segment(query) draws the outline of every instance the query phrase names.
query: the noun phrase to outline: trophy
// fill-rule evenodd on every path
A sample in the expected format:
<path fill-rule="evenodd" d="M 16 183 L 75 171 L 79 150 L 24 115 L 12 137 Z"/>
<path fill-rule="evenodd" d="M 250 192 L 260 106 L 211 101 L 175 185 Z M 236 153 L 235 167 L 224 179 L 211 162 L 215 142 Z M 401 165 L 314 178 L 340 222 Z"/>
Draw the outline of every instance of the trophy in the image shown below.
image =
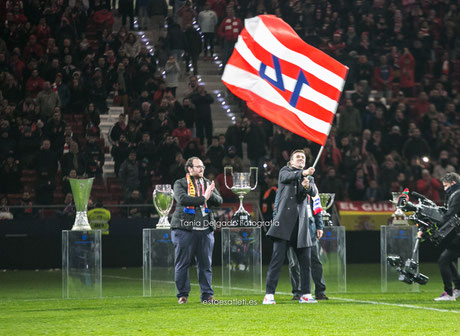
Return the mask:
<path fill-rule="evenodd" d="M 322 215 L 324 225 L 327 226 L 333 226 L 333 223 L 331 219 L 331 216 L 327 211 L 333 204 L 335 198 L 335 194 L 333 193 L 319 193 L 319 196 L 322 209 L 321 215 Z"/>
<path fill-rule="evenodd" d="M 232 225 L 237 226 L 247 226 L 251 225 L 251 217 L 249 213 L 244 209 L 243 204 L 244 195 L 253 190 L 257 187 L 258 169 L 257 167 L 250 167 L 250 171 L 246 173 L 239 172 L 233 173 L 233 167 L 224 167 L 224 178 L 225 186 L 238 196 L 240 201 L 240 205 L 238 209 L 234 214 L 231 220 Z M 233 182 L 233 186 L 230 188 L 227 183 L 227 171 L 231 171 Z M 253 171 L 255 172 L 255 183 L 253 187 L 250 186 L 250 178 Z"/>
<path fill-rule="evenodd" d="M 174 202 L 174 194 L 170 184 L 164 185 L 156 185 L 153 194 L 153 203 L 160 217 L 158 224 L 157 223 L 156 228 L 166 229 L 170 229 L 170 224 L 168 220 L 168 215 L 171 209 Z"/>
<path fill-rule="evenodd" d="M 75 179 L 69 178 L 69 181 L 71 188 L 76 210 L 76 216 L 74 224 L 71 230 L 78 231 L 90 231 L 91 227 L 89 224 L 87 214 L 87 207 L 94 178 L 84 179 Z"/>
<path fill-rule="evenodd" d="M 392 215 L 391 217 L 391 221 L 390 225 L 409 225 L 407 216 L 405 214 L 401 209 L 396 206 L 397 205 L 399 197 L 400 195 L 401 197 L 401 192 L 392 192 L 392 199 L 391 203 L 395 205 L 396 209 Z"/>

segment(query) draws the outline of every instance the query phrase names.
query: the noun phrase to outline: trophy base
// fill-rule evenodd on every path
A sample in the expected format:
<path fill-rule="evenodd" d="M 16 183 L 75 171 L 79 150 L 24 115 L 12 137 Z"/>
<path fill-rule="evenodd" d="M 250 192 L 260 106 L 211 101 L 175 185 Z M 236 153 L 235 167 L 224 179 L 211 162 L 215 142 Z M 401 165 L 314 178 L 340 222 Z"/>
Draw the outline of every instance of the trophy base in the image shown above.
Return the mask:
<path fill-rule="evenodd" d="M 253 226 L 253 224 L 251 216 L 248 212 L 243 212 L 239 211 L 241 212 L 237 212 L 232 216 L 231 221 L 231 226 L 234 227 L 249 227 Z"/>
<path fill-rule="evenodd" d="M 77 211 L 76 214 L 76 218 L 73 226 L 71 230 L 74 231 L 91 231 L 92 229 L 88 221 L 87 214 L 87 212 L 85 211 Z"/>
<path fill-rule="evenodd" d="M 171 229 L 170 223 L 169 222 L 167 216 L 161 217 L 160 217 L 159 221 L 156 225 L 155 228 L 158 229 Z"/>

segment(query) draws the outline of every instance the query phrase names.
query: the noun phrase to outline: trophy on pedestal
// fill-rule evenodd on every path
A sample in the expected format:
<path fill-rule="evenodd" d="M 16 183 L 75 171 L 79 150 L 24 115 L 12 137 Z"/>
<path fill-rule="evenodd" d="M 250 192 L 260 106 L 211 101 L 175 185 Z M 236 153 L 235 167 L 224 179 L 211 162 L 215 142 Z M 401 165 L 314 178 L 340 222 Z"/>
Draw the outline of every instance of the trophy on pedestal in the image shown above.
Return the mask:
<path fill-rule="evenodd" d="M 333 226 L 333 223 L 331 219 L 331 216 L 327 211 L 333 204 L 335 198 L 335 194 L 333 193 L 319 193 L 319 196 L 322 209 L 321 215 L 323 220 L 324 226 Z"/>
<path fill-rule="evenodd" d="M 153 203 L 160 217 L 158 224 L 156 226 L 157 229 L 170 229 L 170 224 L 168 220 L 168 215 L 171 209 L 174 202 L 174 194 L 170 184 L 163 185 L 156 185 L 153 194 Z"/>
<path fill-rule="evenodd" d="M 250 167 L 250 171 L 246 173 L 238 172 L 233 173 L 233 167 L 228 167 L 224 167 L 224 178 L 225 186 L 238 196 L 240 201 L 240 205 L 237 211 L 233 215 L 231 220 L 232 226 L 251 226 L 251 217 L 249 213 L 244 209 L 243 204 L 243 200 L 245 195 L 257 187 L 258 171 L 258 167 Z M 233 186 L 230 188 L 227 183 L 227 170 L 232 174 Z M 253 187 L 251 187 L 250 182 L 250 177 L 254 170 L 255 178 L 255 183 Z"/>
<path fill-rule="evenodd" d="M 76 216 L 74 224 L 72 228 L 73 231 L 90 231 L 91 227 L 89 224 L 87 214 L 87 207 L 94 178 L 84 179 L 74 179 L 70 178 L 69 181 L 71 188 L 76 210 Z"/>
<path fill-rule="evenodd" d="M 396 209 L 392 215 L 390 225 L 409 225 L 407 216 L 405 214 L 400 208 L 396 207 Z M 398 202 L 399 197 L 401 196 L 401 192 L 392 192 L 392 199 L 391 203 L 392 203 L 396 206 Z"/>

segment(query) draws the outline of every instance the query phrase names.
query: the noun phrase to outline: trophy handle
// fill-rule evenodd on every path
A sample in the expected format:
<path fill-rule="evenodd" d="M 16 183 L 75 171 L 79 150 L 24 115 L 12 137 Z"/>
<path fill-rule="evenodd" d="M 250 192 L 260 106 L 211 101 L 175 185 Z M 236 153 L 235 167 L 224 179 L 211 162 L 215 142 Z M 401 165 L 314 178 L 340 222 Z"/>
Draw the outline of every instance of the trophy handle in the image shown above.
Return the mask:
<path fill-rule="evenodd" d="M 251 186 L 251 190 L 252 192 L 255 188 L 256 189 L 258 181 L 258 167 L 250 167 L 250 175 L 252 175 L 252 172 L 255 171 L 255 184 L 252 188 Z"/>
<path fill-rule="evenodd" d="M 331 196 L 329 204 L 327 209 L 328 209 L 333 205 L 335 197 L 335 193 L 332 193 Z"/>
<path fill-rule="evenodd" d="M 232 189 L 228 186 L 226 178 L 227 174 L 227 171 L 230 170 L 232 175 L 233 175 L 233 167 L 229 166 L 225 166 L 227 167 L 224 167 L 224 182 L 227 189 L 231 190 Z"/>

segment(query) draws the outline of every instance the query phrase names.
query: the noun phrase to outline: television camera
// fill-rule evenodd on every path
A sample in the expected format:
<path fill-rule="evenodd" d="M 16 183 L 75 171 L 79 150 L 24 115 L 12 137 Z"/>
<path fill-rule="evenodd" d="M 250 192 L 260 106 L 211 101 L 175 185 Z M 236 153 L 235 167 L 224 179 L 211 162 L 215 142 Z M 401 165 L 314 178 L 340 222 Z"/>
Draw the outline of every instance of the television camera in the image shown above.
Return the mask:
<path fill-rule="evenodd" d="M 408 190 L 406 189 L 404 193 L 400 195 L 396 206 L 403 211 L 414 213 L 407 218 L 416 224 L 424 237 L 431 241 L 438 246 L 442 241 L 455 232 L 456 228 L 460 227 L 460 219 L 456 216 L 452 217 L 451 219 L 441 226 L 443 220 L 443 216 L 446 211 L 444 207 L 437 206 L 435 203 L 424 196 L 416 192 L 412 192 L 411 195 L 417 197 L 419 203 L 415 204 L 409 201 Z M 404 261 L 400 256 L 388 256 L 386 261 L 400 273 L 398 280 L 402 281 L 408 284 L 417 283 L 424 285 L 428 282 L 429 278 L 418 272 L 418 263 L 414 259 L 419 247 L 421 237 L 417 236 L 411 258 Z"/>

